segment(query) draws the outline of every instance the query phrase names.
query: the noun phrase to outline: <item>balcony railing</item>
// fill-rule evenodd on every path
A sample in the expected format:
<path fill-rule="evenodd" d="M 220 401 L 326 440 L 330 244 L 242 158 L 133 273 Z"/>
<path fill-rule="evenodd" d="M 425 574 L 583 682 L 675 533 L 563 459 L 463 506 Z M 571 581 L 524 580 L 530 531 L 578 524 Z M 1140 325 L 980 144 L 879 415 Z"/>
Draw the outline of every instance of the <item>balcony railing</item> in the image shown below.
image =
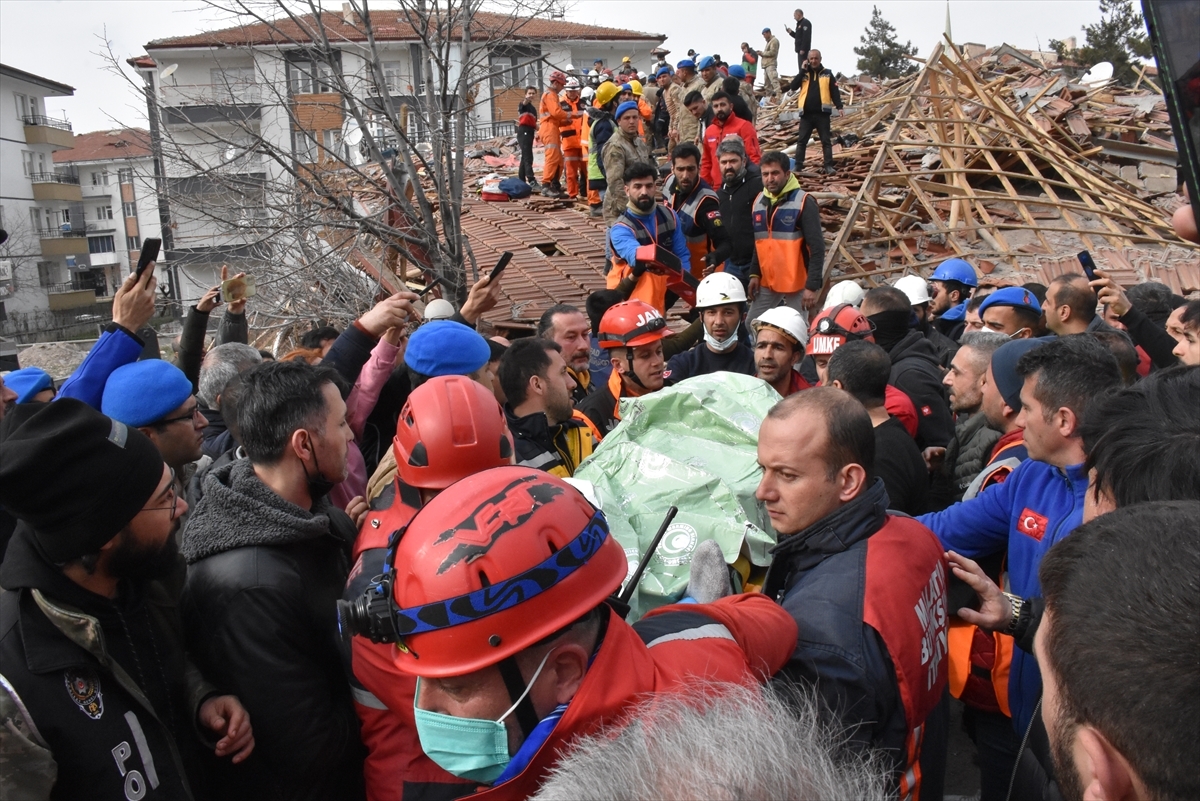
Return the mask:
<path fill-rule="evenodd" d="M 96 289 L 96 282 L 94 277 L 90 273 L 78 276 L 75 280 L 46 285 L 45 288 L 48 294 L 59 294 Z"/>
<path fill-rule="evenodd" d="M 40 239 L 55 239 L 69 237 L 83 237 L 87 235 L 87 231 L 84 226 L 74 229 L 68 225 L 63 227 L 42 228 L 38 229 L 37 234 Z"/>
<path fill-rule="evenodd" d="M 23 124 L 27 126 L 40 126 L 51 127 L 70 132 L 73 130 L 70 122 L 64 119 L 58 119 L 52 118 L 42 115 L 27 115 L 22 117 Z"/>
<path fill-rule="evenodd" d="M 257 84 L 234 84 L 161 85 L 158 89 L 162 105 L 169 107 L 203 105 L 234 105 L 257 104 L 261 102 L 261 87 Z"/>
<path fill-rule="evenodd" d="M 79 185 L 80 181 L 78 177 L 56 173 L 49 173 L 41 172 L 30 174 L 30 179 L 32 184 L 43 184 L 50 183 L 74 185 Z"/>

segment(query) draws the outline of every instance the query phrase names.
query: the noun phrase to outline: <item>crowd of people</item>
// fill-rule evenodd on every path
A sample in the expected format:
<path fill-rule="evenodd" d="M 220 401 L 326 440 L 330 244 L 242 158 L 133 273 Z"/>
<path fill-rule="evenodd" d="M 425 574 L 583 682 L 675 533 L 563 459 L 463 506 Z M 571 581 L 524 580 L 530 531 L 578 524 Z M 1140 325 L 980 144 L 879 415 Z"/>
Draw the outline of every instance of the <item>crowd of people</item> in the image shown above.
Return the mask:
<path fill-rule="evenodd" d="M 475 326 L 498 301 L 502 277 L 479 278 L 460 307 L 405 291 L 382 299 L 344 330 L 315 325 L 285 354 L 252 347 L 244 300 L 226 307 L 212 343 L 206 341 L 216 289 L 190 309 L 172 361 L 146 357 L 139 333 L 155 313 L 155 267 L 127 278 L 113 300 L 113 320 L 76 371 L 61 383 L 34 367 L 0 377 L 0 797 L 77 799 L 828 798 L 942 798 L 953 704 L 977 750 L 981 799 L 1182 799 L 1200 796 L 1193 754 L 1200 687 L 1195 624 L 1200 596 L 1200 304 L 1153 282 L 1125 289 L 1103 272 L 1060 275 L 1050 285 L 988 286 L 968 260 L 954 257 L 888 285 L 824 284 L 824 241 L 815 202 L 800 188 L 787 155 L 759 150 L 750 120 L 728 124 L 738 93 L 714 89 L 712 57 L 679 63 L 662 89 L 682 102 L 697 94 L 695 128 L 670 128 L 668 163 L 661 169 L 640 132 L 644 100 L 620 100 L 619 71 L 594 90 L 611 110 L 600 206 L 609 223 L 607 283 L 578 306 L 552 305 L 526 338 L 483 337 Z M 628 623 L 632 558 L 610 530 L 600 497 L 575 475 L 639 397 L 687 392 L 690 378 L 736 373 L 759 379 L 779 396 L 757 433 L 760 521 L 777 536 L 769 567 L 740 570 L 712 539 L 696 545 L 685 595 Z M 841 107 L 811 45 L 812 24 L 796 11 L 795 46 L 819 106 Z M 580 194 L 598 161 L 581 160 L 561 137 L 561 162 Z M 771 75 L 780 44 L 743 56 Z M 543 100 L 543 110 L 582 121 L 587 111 Z"/>

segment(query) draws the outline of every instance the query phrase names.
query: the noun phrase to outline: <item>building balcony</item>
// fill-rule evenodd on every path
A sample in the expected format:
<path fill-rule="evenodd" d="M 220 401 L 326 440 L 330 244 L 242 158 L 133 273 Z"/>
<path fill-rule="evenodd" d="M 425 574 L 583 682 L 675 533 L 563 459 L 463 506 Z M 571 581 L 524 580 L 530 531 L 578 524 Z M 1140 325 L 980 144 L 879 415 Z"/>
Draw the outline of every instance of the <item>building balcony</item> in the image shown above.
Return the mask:
<path fill-rule="evenodd" d="M 119 190 L 119 185 L 116 184 L 114 175 L 111 184 L 107 185 L 102 184 L 94 185 L 89 182 L 81 182 L 81 188 L 82 196 L 87 198 L 108 197 L 113 197 Z"/>
<path fill-rule="evenodd" d="M 74 282 L 65 282 L 46 287 L 48 293 L 49 309 L 53 311 L 78 308 L 95 304 L 97 300 L 97 293 L 94 287 L 79 288 Z"/>
<path fill-rule="evenodd" d="M 35 173 L 29 176 L 32 186 L 34 199 L 38 201 L 81 201 L 83 197 L 78 177 L 56 173 Z"/>
<path fill-rule="evenodd" d="M 164 110 L 163 119 L 169 125 L 208 124 L 230 123 L 243 124 L 259 121 L 261 114 L 262 92 L 258 84 L 199 84 L 195 85 L 161 85 L 158 89 L 158 99 Z"/>
<path fill-rule="evenodd" d="M 42 254 L 47 258 L 71 256 L 85 256 L 90 253 L 85 231 L 73 232 L 69 231 L 65 232 L 55 229 L 44 229 L 39 232 L 39 241 Z"/>
<path fill-rule="evenodd" d="M 119 252 L 100 252 L 89 254 L 89 261 L 92 267 L 101 267 L 111 265 L 118 265 L 121 261 Z"/>
<path fill-rule="evenodd" d="M 37 115 L 30 115 L 22 118 L 24 125 L 25 141 L 29 144 L 47 144 L 57 149 L 66 149 L 73 148 L 74 138 L 70 122 L 64 119 L 58 119 Z"/>

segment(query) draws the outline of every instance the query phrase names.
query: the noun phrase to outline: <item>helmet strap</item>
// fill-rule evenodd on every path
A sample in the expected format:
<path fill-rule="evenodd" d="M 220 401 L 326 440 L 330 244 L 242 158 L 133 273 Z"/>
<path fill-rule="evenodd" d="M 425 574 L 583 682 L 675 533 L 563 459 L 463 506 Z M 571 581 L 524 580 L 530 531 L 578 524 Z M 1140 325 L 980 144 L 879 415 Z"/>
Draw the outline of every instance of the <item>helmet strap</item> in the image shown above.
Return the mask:
<path fill-rule="evenodd" d="M 649 390 L 636 373 L 634 366 L 634 348 L 626 346 L 626 359 L 629 367 L 628 376 L 633 382 L 643 389 Z"/>
<path fill-rule="evenodd" d="M 509 656 L 499 662 L 497 666 L 503 679 L 512 702 L 516 705 L 515 712 L 516 718 L 525 738 L 529 737 L 540 721 L 534 709 L 527 686 L 522 676 L 514 656 Z"/>

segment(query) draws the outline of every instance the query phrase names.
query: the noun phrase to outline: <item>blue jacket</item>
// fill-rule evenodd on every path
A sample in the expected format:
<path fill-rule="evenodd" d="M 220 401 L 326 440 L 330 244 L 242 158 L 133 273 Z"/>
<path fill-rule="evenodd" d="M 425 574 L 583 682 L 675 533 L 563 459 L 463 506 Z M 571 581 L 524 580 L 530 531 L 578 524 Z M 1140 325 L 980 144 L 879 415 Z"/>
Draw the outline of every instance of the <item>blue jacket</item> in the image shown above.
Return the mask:
<path fill-rule="evenodd" d="M 960 502 L 941 512 L 920 516 L 919 520 L 932 530 L 946 547 L 973 559 L 1007 549 L 1007 568 L 1011 592 L 1024 598 L 1042 595 L 1037 572 L 1045 552 L 1081 523 L 1087 475 L 1080 464 L 1063 469 L 1033 459 L 1019 465 L 1003 483 L 989 487 L 971 500 Z M 1041 683 L 1040 673 L 1033 655 L 1015 647 L 1009 681 L 1009 701 L 1017 733 L 1025 731 L 1038 700 Z"/>
<path fill-rule="evenodd" d="M 107 379 L 117 368 L 137 361 L 145 345 L 138 337 L 118 324 L 114 323 L 107 326 L 84 360 L 59 389 L 56 399 L 66 397 L 78 399 L 99 410 Z"/>
<path fill-rule="evenodd" d="M 609 237 L 612 249 L 626 264 L 633 265 L 636 260 L 636 251 L 641 245 L 631 227 L 624 225 L 614 225 L 609 228 Z M 674 227 L 670 249 L 680 260 L 682 272 L 687 273 L 691 268 L 690 254 L 682 225 L 677 222 Z M 657 233 L 657 208 L 649 214 L 638 214 L 629 209 L 625 209 L 625 214 L 639 222 L 650 232 Z M 675 214 L 670 208 L 664 206 L 668 213 Z"/>

